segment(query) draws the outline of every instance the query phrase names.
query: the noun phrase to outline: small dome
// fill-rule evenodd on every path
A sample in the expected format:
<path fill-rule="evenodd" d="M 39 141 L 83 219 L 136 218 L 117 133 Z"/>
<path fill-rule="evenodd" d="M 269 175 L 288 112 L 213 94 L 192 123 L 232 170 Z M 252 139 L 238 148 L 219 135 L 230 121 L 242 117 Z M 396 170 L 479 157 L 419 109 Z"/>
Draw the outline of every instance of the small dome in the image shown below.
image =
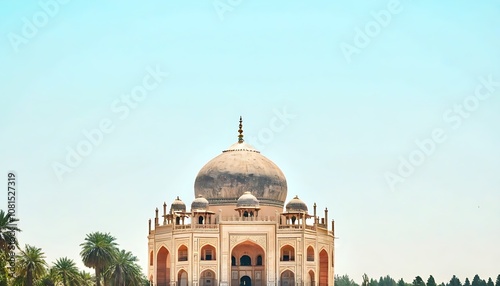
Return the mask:
<path fill-rule="evenodd" d="M 301 211 L 307 212 L 308 210 L 308 208 L 306 204 L 296 196 L 293 199 L 288 202 L 286 206 L 286 210 L 289 212 L 303 212 Z"/>
<path fill-rule="evenodd" d="M 191 207 L 191 211 L 196 210 L 205 210 L 208 208 L 209 204 L 208 200 L 206 199 L 201 195 L 200 195 L 192 202 Z"/>
<path fill-rule="evenodd" d="M 257 198 L 248 191 L 246 191 L 245 193 L 238 198 L 237 205 L 238 208 L 242 208 L 246 207 L 257 208 L 259 207 L 259 202 Z"/>
<path fill-rule="evenodd" d="M 186 210 L 186 206 L 182 200 L 180 200 L 178 196 L 177 197 L 174 201 L 171 206 L 170 212 L 172 213 L 175 212 L 185 212 Z"/>

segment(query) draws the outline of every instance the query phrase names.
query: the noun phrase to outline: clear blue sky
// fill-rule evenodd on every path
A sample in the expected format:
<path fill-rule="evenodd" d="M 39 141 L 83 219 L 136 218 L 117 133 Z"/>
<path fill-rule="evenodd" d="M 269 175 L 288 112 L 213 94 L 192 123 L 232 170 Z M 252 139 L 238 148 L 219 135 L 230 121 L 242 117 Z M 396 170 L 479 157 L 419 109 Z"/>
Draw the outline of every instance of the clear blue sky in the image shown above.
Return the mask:
<path fill-rule="evenodd" d="M 319 1 L 230 1 L 164 1 L 69 1 L 63 3 L 45 0 L 0 2 L 0 170 L 4 178 L 10 169 L 18 172 L 19 192 L 20 242 L 42 247 L 50 262 L 67 255 L 83 267 L 78 252 L 86 234 L 98 230 L 113 233 L 121 247 L 135 253 L 145 268 L 147 253 L 147 220 L 154 216 L 154 209 L 178 195 L 189 205 L 193 197 L 194 178 L 203 165 L 237 140 L 238 117 L 243 114 L 245 136 L 284 171 L 289 185 L 288 200 L 297 194 L 312 207 L 314 201 L 336 221 L 336 273 L 348 274 L 359 283 L 364 272 L 375 278 L 387 274 L 410 281 L 418 274 L 426 279 L 432 273 L 438 282 L 448 281 L 454 273 L 462 280 L 477 273 L 483 278 L 499 275 L 500 242 L 500 132 L 500 3 L 496 1 Z M 100 127 L 107 131 L 84 157 L 69 168 L 66 159 L 71 150 L 88 147 L 84 133 Z M 0 208 L 6 209 L 6 194 L 0 196 Z M 128 99 L 132 91 L 138 100 Z M 53 166 L 59 166 L 59 179 Z M 285 110 L 289 117 L 280 119 Z"/>

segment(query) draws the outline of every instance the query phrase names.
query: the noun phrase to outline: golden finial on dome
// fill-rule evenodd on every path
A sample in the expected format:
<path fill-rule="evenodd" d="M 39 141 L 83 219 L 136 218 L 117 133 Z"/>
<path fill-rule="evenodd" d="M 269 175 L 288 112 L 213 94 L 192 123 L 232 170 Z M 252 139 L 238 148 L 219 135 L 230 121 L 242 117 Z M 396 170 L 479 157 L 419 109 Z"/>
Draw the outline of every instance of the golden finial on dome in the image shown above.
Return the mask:
<path fill-rule="evenodd" d="M 242 116 L 240 116 L 239 124 L 239 128 L 238 133 L 239 131 L 238 139 L 238 143 L 243 143 L 244 141 L 243 137 L 242 122 Z"/>

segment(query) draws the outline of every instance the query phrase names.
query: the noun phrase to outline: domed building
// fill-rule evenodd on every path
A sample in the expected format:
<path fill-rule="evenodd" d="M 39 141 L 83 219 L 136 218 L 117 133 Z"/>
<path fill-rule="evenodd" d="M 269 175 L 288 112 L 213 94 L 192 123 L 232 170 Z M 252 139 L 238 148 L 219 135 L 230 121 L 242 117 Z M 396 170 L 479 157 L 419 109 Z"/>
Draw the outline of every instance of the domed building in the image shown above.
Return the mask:
<path fill-rule="evenodd" d="M 285 176 L 279 167 L 243 140 L 242 122 L 240 117 L 238 141 L 202 167 L 195 179 L 194 188 L 194 198 L 188 211 L 184 202 L 177 196 L 168 209 L 164 202 L 162 216 L 156 208 L 154 222 L 150 218 L 148 241 L 149 260 L 148 275 L 151 285 L 159 286 L 216 285 L 232 286 L 243 285 L 247 286 L 282 285 L 333 285 L 334 277 L 334 221 L 329 225 L 327 207 L 322 218 L 317 215 L 316 204 L 313 204 L 313 214 L 308 213 L 308 205 L 296 195 L 285 204 L 287 196 L 287 184 Z"/>

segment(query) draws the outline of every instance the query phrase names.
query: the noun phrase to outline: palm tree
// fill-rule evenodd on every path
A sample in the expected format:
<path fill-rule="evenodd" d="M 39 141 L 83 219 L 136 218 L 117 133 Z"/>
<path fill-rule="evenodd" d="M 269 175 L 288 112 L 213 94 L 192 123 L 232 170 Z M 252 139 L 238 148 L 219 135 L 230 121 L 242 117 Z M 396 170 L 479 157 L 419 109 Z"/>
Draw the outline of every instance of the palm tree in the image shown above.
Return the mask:
<path fill-rule="evenodd" d="M 48 269 L 47 273 L 34 284 L 37 286 L 53 286 L 57 285 L 60 281 L 61 280 L 59 276 L 56 272 L 54 267 L 50 267 L 52 268 Z"/>
<path fill-rule="evenodd" d="M 14 218 L 10 213 L 6 213 L 2 210 L 0 210 L 0 285 L 7 285 L 7 272 L 6 268 L 9 260 L 9 253 L 11 249 L 12 245 L 18 247 L 18 242 L 15 233 L 21 231 L 14 223 L 18 221 L 18 219 Z"/>
<path fill-rule="evenodd" d="M 80 271 L 78 274 L 78 284 L 74 284 L 76 285 L 83 286 L 91 286 L 95 285 L 95 281 L 94 277 L 92 277 L 90 273 L 84 271 Z"/>
<path fill-rule="evenodd" d="M 13 217 L 10 213 L 6 213 L 2 210 L 0 210 L 0 251 L 3 253 L 9 253 L 9 246 L 14 239 L 13 243 L 17 245 L 17 240 L 14 234 L 16 232 L 20 232 L 21 230 L 15 226 L 15 222 L 19 221 L 18 219 Z"/>
<path fill-rule="evenodd" d="M 96 286 L 101 286 L 100 281 L 101 277 L 101 273 L 113 260 L 117 251 L 117 245 L 115 241 L 115 238 L 108 233 L 94 232 L 87 235 L 84 243 L 79 245 L 82 246 L 82 250 L 80 253 L 83 262 L 85 266 L 95 269 Z"/>
<path fill-rule="evenodd" d="M 45 255 L 40 248 L 34 247 L 35 246 L 25 245 L 25 250 L 21 250 L 21 254 L 18 256 L 18 260 L 17 264 L 19 268 L 19 277 L 23 277 L 24 285 L 29 286 L 33 286 L 34 281 L 42 277 L 46 273 L 48 265 L 45 260 Z"/>
<path fill-rule="evenodd" d="M 105 275 L 110 278 L 114 286 L 137 285 L 141 285 L 142 279 L 143 277 L 140 266 L 137 264 L 138 260 L 131 252 L 123 250 L 119 250 L 116 254 L 115 258 L 107 269 Z"/>
<path fill-rule="evenodd" d="M 54 270 L 57 275 L 62 278 L 62 282 L 64 286 L 69 286 L 68 282 L 73 282 L 77 280 L 78 278 L 79 272 L 74 261 L 66 257 L 64 257 L 56 260 L 53 267 Z"/>

